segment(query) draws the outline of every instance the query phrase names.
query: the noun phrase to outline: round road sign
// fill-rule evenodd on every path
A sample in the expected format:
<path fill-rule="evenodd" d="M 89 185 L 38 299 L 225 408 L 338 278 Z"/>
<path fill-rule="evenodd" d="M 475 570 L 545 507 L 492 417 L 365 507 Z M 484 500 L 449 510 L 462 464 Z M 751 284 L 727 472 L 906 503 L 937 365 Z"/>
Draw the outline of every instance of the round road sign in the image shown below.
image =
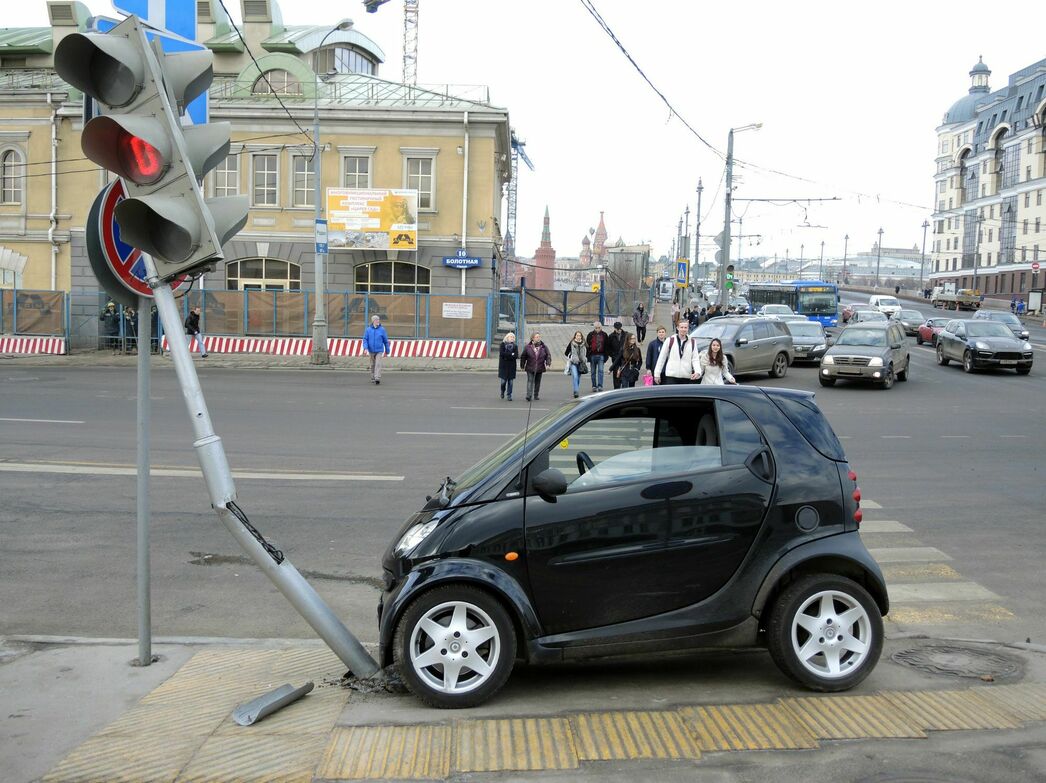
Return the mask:
<path fill-rule="evenodd" d="M 1031 265 L 1031 269 L 1034 271 L 1038 271 L 1040 268 L 1040 264 L 1037 262 L 1033 262 Z"/>

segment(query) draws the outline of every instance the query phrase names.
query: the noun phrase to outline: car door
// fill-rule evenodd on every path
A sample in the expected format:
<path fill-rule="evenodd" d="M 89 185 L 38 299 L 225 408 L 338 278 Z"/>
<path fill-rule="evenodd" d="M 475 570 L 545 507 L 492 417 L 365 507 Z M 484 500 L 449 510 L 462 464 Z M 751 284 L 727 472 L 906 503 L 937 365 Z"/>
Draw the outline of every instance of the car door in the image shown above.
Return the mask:
<path fill-rule="evenodd" d="M 735 373 L 746 373 L 761 369 L 758 363 L 758 355 L 759 347 L 756 343 L 756 336 L 754 325 L 750 323 L 742 326 L 737 332 L 732 350 L 735 366 Z"/>
<path fill-rule="evenodd" d="M 941 349 L 942 355 L 947 358 L 957 358 L 956 353 L 957 331 L 960 327 L 960 322 L 956 320 L 952 320 L 947 323 L 944 329 L 938 336 L 938 344 Z"/>
<path fill-rule="evenodd" d="M 905 333 L 903 327 L 899 324 L 893 324 L 888 329 L 892 360 L 895 371 L 900 371 L 906 367 L 907 360 L 906 356 L 907 352 Z"/>
<path fill-rule="evenodd" d="M 551 634 L 604 626 L 651 616 L 699 602 L 719 589 L 730 578 L 752 546 L 769 504 L 773 486 L 772 476 L 752 472 L 768 469 L 760 458 L 746 468 L 747 454 L 762 448 L 759 432 L 735 404 L 720 416 L 712 396 L 620 406 L 585 422 L 536 457 L 528 469 L 528 478 L 549 467 L 562 470 L 569 481 L 566 493 L 550 499 L 528 492 L 524 510 L 528 574 L 535 605 L 546 633 Z M 726 432 L 722 447 L 718 433 Z"/>

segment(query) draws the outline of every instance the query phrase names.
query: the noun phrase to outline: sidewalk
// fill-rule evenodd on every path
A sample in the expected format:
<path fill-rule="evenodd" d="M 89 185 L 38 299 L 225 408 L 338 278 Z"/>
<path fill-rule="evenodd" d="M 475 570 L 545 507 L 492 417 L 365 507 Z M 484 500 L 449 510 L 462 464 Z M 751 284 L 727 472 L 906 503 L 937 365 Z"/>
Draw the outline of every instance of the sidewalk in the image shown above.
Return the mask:
<path fill-rule="evenodd" d="M 1041 730 L 1046 719 L 1046 655 L 1041 647 L 1017 650 L 989 643 L 952 645 L 948 654 L 1017 662 L 1018 674 L 997 676 L 997 682 L 936 675 L 893 662 L 891 655 L 927 648 L 927 639 L 888 638 L 880 664 L 867 681 L 849 694 L 815 695 L 780 677 L 766 652 L 733 651 L 618 663 L 519 668 L 501 695 L 479 708 L 457 711 L 428 710 L 408 694 L 351 692 L 339 681 L 346 667 L 323 645 L 309 640 L 172 640 L 154 647 L 162 661 L 144 669 L 129 666 L 137 647 L 129 641 L 42 644 L 7 640 L 0 647 L 0 688 L 6 714 L 0 716 L 0 756 L 4 761 L 4 783 L 165 782 L 284 781 L 299 782 L 369 779 L 462 779 L 477 773 L 521 772 L 519 779 L 540 781 L 552 770 L 583 770 L 596 761 L 625 763 L 642 759 L 699 763 L 703 757 L 754 751 L 829 750 L 837 740 L 925 739 L 935 732 L 962 731 L 967 744 L 997 741 L 1000 731 Z M 237 705 L 286 683 L 300 685 L 311 679 L 317 688 L 303 699 L 250 727 L 238 727 L 229 716 Z"/>

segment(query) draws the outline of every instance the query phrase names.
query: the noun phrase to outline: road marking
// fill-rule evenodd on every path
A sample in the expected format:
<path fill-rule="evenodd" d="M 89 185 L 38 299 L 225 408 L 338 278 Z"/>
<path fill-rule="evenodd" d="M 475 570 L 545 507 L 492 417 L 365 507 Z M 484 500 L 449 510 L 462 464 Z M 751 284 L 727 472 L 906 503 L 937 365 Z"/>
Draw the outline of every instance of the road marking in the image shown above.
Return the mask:
<path fill-rule="evenodd" d="M 862 508 L 866 510 L 881 510 L 882 506 L 878 503 L 874 501 L 870 500 L 866 500 L 862 499 L 860 502 Z"/>
<path fill-rule="evenodd" d="M 967 439 L 972 436 L 966 435 L 942 435 L 939 437 L 946 439 Z"/>
<path fill-rule="evenodd" d="M 885 619 L 894 624 L 913 625 L 938 625 L 975 624 L 983 622 L 998 622 L 1014 620 L 1015 616 L 1013 612 L 999 605 L 971 604 L 961 604 L 957 605 L 933 605 L 923 606 L 913 605 L 891 606 L 890 613 Z"/>
<path fill-rule="evenodd" d="M 889 586 L 890 603 L 908 603 L 962 601 L 986 601 L 999 600 L 999 596 L 986 588 L 974 582 L 949 582 L 945 583 L 893 584 Z"/>
<path fill-rule="evenodd" d="M 998 437 L 1006 439 L 1024 439 L 1028 437 L 1027 435 L 1001 435 Z"/>
<path fill-rule="evenodd" d="M 962 581 L 963 577 L 952 567 L 944 563 L 898 563 L 900 564 L 884 565 L 882 571 L 887 583 L 901 582 L 912 583 L 916 580 L 931 581 Z"/>
<path fill-rule="evenodd" d="M 399 431 L 394 434 L 400 435 L 417 436 L 436 436 L 447 437 L 464 436 L 469 437 L 484 436 L 507 437 L 512 437 L 519 433 L 470 432 L 435 432 L 413 431 Z"/>
<path fill-rule="evenodd" d="M 30 463 L 0 462 L 0 472 L 38 473 L 84 475 L 137 476 L 137 469 L 132 466 L 119 466 L 91 464 Z M 252 480 L 325 481 L 404 481 L 404 476 L 374 474 L 352 474 L 288 472 L 232 471 L 233 479 Z M 203 475 L 199 470 L 190 468 L 161 468 L 153 467 L 150 472 L 151 476 L 175 478 L 199 478 Z"/>
<path fill-rule="evenodd" d="M 82 420 L 59 420 L 43 419 L 21 418 L 12 418 L 0 417 L 0 421 L 6 422 L 27 423 L 44 423 L 67 424 L 83 424 L 86 422 Z"/>
<path fill-rule="evenodd" d="M 953 559 L 948 555 L 935 547 L 900 547 L 896 548 L 875 548 L 869 550 L 875 560 L 880 563 L 929 562 L 947 561 Z"/>
<path fill-rule="evenodd" d="M 506 405 L 501 407 L 495 406 L 490 407 L 470 406 L 450 406 L 450 410 L 485 410 L 483 411 L 496 410 L 500 411 L 507 410 L 521 412 L 525 412 L 529 409 L 524 406 L 510 406 Z M 546 412 L 552 409 L 535 407 L 528 410 L 535 411 Z"/>
<path fill-rule="evenodd" d="M 910 439 L 912 436 L 904 435 L 882 435 L 881 438 L 884 439 Z"/>
<path fill-rule="evenodd" d="M 860 529 L 862 533 L 903 533 L 912 532 L 911 528 L 897 521 L 887 520 L 870 520 L 861 522 Z"/>

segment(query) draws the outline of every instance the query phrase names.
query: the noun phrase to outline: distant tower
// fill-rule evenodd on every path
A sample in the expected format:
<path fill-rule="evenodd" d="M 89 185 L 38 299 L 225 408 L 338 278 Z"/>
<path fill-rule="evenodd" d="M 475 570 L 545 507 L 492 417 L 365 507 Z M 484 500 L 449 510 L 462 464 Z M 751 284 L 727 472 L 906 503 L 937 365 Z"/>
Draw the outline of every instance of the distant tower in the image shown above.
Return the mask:
<path fill-rule="evenodd" d="M 554 290 L 554 272 L 556 253 L 551 244 L 550 229 L 550 220 L 548 207 L 546 205 L 540 246 L 535 253 L 532 272 L 533 281 L 532 288 L 544 290 Z"/>
<path fill-rule="evenodd" d="M 983 57 L 979 57 L 978 63 L 973 67 L 969 73 L 971 80 L 970 93 L 981 92 L 985 93 L 989 92 L 989 84 L 988 80 L 991 74 L 991 70 L 987 65 L 983 63 Z"/>
<path fill-rule="evenodd" d="M 608 236 L 604 221 L 604 212 L 601 211 L 599 223 L 594 235 L 593 252 L 594 260 L 598 263 L 605 260 L 606 252 L 606 241 Z"/>
<path fill-rule="evenodd" d="M 582 249 L 579 257 L 580 267 L 585 268 L 591 267 L 592 263 L 592 257 L 591 242 L 586 234 L 582 240 Z"/>
<path fill-rule="evenodd" d="M 510 230 L 505 236 L 503 243 L 503 252 L 502 285 L 509 288 L 513 288 L 519 285 L 519 274 L 515 256 L 514 239 Z"/>

